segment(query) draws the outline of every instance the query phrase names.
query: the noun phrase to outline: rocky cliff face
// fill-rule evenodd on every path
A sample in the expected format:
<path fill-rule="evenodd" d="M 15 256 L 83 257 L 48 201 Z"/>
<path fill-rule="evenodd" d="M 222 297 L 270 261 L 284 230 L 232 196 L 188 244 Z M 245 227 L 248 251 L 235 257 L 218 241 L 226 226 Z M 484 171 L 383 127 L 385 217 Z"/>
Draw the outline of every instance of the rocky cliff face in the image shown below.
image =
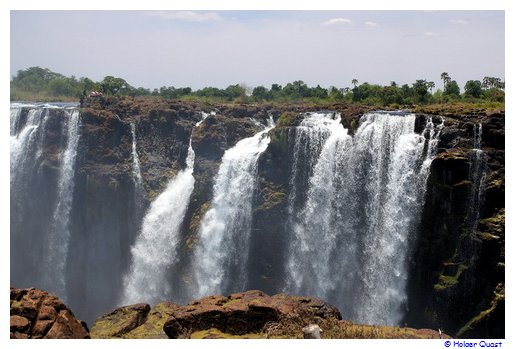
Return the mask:
<path fill-rule="evenodd" d="M 88 99 L 81 107 L 81 123 L 75 170 L 75 185 L 70 224 L 70 242 L 67 258 L 67 301 L 74 310 L 91 323 L 100 313 L 106 313 L 120 303 L 120 291 L 130 263 L 130 251 L 141 228 L 141 220 L 150 204 L 164 189 L 168 181 L 185 168 L 190 138 L 195 155 L 194 170 L 195 185 L 179 234 L 177 273 L 169 272 L 167 282 L 174 290 L 174 302 L 183 303 L 191 302 L 192 252 L 197 243 L 201 219 L 211 206 L 214 182 L 224 152 L 242 139 L 254 135 L 271 116 L 278 125 L 269 132 L 270 144 L 258 159 L 257 184 L 253 201 L 252 232 L 249 245 L 248 280 L 246 289 L 259 289 L 268 294 L 278 293 L 284 285 L 288 227 L 286 223 L 294 141 L 302 112 L 313 111 L 311 106 L 204 105 L 148 99 Z M 420 231 L 413 237 L 405 321 L 411 327 L 441 329 L 450 334 L 466 337 L 504 337 L 504 114 L 476 111 L 476 114 L 444 115 L 437 156 L 431 165 Z M 39 175 L 29 180 L 24 198 L 10 204 L 28 203 L 43 217 L 28 221 L 11 219 L 11 228 L 37 233 L 38 229 L 44 229 L 45 217 L 51 217 L 57 183 L 58 161 L 65 145 L 61 129 L 64 115 L 56 114 L 46 122 L 46 137 L 41 140 L 43 155 L 33 161 Z M 109 336 L 123 336 L 136 330 L 163 337 L 162 325 L 179 306 L 171 303 L 161 303 L 155 306 L 139 305 L 121 308 L 103 317 L 108 323 L 112 317 L 125 319 L 118 329 L 109 332 Z M 25 273 L 23 278 L 12 277 L 12 283 L 28 287 L 31 279 L 37 280 L 37 262 L 45 252 L 25 235 L 11 233 L 11 274 Z M 358 127 L 360 115 L 372 108 L 359 106 L 334 105 L 327 108 L 342 114 L 342 123 L 352 135 Z M 131 125 L 134 125 L 143 189 L 139 192 L 134 182 Z M 206 336 L 234 333 L 218 326 L 199 329 L 179 323 L 187 332 L 175 332 L 178 337 L 194 331 Z M 416 128 L 420 133 L 428 119 L 439 115 L 418 114 Z M 222 297 L 209 306 L 223 307 L 235 300 Z M 34 251 L 23 261 L 24 269 L 17 258 L 29 250 Z M 29 199 L 32 188 L 48 192 Z M 479 146 L 477 124 L 482 124 Z M 199 126 L 195 126 L 206 114 L 210 114 Z M 97 322 L 96 326 L 101 334 L 102 322 Z"/>
<path fill-rule="evenodd" d="M 408 313 L 405 320 L 411 325 L 439 328 L 458 337 L 504 338 L 504 279 L 505 275 L 504 234 L 505 195 L 504 190 L 504 112 L 472 115 L 453 115 L 444 117 L 445 127 L 440 138 L 439 153 L 432 163 L 420 233 L 417 239 L 410 274 Z M 477 128 L 480 123 L 483 129 Z"/>

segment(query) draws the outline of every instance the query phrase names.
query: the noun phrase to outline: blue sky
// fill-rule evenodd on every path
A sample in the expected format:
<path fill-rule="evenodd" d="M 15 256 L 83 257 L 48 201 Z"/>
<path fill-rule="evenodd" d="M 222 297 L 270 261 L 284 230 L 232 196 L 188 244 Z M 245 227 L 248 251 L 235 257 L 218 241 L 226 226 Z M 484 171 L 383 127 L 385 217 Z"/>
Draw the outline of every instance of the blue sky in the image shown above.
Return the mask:
<path fill-rule="evenodd" d="M 85 76 L 100 80 L 107 75 L 120 76 L 133 85 L 153 88 L 164 86 L 189 86 L 195 89 L 207 86 L 225 87 L 230 84 L 243 83 L 251 87 L 302 80 L 311 85 L 348 87 L 354 77 L 361 82 L 388 84 L 393 80 L 400 84 L 413 82 L 417 79 L 427 79 L 441 86 L 440 74 L 445 71 L 462 86 L 469 79 L 481 79 L 485 76 L 504 77 L 505 56 L 504 11 L 11 11 L 11 74 L 31 66 L 41 66 L 66 75 Z"/>

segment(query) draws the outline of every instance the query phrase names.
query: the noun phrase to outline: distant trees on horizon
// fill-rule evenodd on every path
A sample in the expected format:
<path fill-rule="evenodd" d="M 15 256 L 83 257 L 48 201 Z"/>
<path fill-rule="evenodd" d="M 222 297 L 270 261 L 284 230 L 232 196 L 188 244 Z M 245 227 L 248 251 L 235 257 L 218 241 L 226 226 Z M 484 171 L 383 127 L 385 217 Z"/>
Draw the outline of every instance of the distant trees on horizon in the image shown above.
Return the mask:
<path fill-rule="evenodd" d="M 35 98 L 55 97 L 80 98 L 92 91 L 100 91 L 106 95 L 145 96 L 153 96 L 168 99 L 189 99 L 202 98 L 230 102 L 234 101 L 243 103 L 258 102 L 326 101 L 335 102 L 360 103 L 379 106 L 442 103 L 453 101 L 473 102 L 479 100 L 483 100 L 495 102 L 504 102 L 504 93 L 505 83 L 500 78 L 490 77 L 484 77 L 482 81 L 476 80 L 470 80 L 465 83 L 463 94 L 457 82 L 450 77 L 449 73 L 443 72 L 440 77 L 443 82 L 443 91 L 438 89 L 434 92 L 435 82 L 419 79 L 410 85 L 404 83 L 401 87 L 393 80 L 386 86 L 364 82 L 360 84 L 355 77 L 350 81 L 353 87 L 340 88 L 332 86 L 327 89 L 320 86 L 310 87 L 301 80 L 294 81 L 283 86 L 278 84 L 272 84 L 270 88 L 263 86 L 258 86 L 252 89 L 242 84 L 231 85 L 223 89 L 212 87 L 207 87 L 194 91 L 189 87 L 178 88 L 171 86 L 164 86 L 158 89 L 151 90 L 143 87 L 133 87 L 125 80 L 119 77 L 107 76 L 101 81 L 96 82 L 86 77 L 76 78 L 75 76 L 67 77 L 44 68 L 36 67 L 31 67 L 24 70 L 19 70 L 16 75 L 11 78 L 11 100 L 21 99 L 25 96 Z"/>

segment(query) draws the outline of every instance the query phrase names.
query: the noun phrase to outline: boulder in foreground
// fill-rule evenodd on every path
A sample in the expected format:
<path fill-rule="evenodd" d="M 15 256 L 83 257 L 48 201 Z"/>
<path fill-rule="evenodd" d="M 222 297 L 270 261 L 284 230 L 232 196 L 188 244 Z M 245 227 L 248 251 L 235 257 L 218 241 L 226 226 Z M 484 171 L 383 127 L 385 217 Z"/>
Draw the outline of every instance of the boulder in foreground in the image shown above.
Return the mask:
<path fill-rule="evenodd" d="M 22 289 L 10 288 L 10 338 L 15 339 L 43 338 L 50 339 L 83 339 L 90 338 L 87 326 L 84 322 L 76 319 L 70 309 L 54 295 L 48 293 L 34 288 Z"/>

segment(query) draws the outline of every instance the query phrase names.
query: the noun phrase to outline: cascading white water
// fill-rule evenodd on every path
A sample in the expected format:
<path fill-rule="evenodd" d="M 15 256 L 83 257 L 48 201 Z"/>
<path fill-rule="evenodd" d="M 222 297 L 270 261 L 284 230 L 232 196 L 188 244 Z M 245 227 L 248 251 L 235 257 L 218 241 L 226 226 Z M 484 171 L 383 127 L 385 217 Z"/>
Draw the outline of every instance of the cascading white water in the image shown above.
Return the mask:
<path fill-rule="evenodd" d="M 334 157 L 341 157 L 351 138 L 341 124 L 339 115 L 334 119 L 331 114 L 310 114 L 301 125 L 295 139 L 295 148 L 302 144 L 304 154 L 302 163 L 304 171 L 313 173 L 308 182 L 307 202 L 300 211 L 290 214 L 294 235 L 290 248 L 290 256 L 287 267 L 289 272 L 288 289 L 306 294 L 312 294 L 322 298 L 327 297 L 332 287 L 333 277 L 326 274 L 330 271 L 329 262 L 332 257 L 327 248 L 332 248 L 338 230 L 334 227 L 335 223 L 341 224 L 345 222 L 335 220 L 334 213 L 334 202 L 337 191 L 334 172 L 338 170 L 335 166 L 340 162 Z M 301 154 L 295 153 L 292 170 L 296 172 L 300 171 L 297 157 Z M 291 187 L 303 187 L 296 181 L 292 181 Z M 292 202 L 290 198 L 290 213 L 292 212 Z M 291 176 L 295 180 L 295 172 Z M 345 170 L 346 166 L 341 167 Z M 338 152 L 341 147 L 342 151 Z"/>
<path fill-rule="evenodd" d="M 473 134 L 474 146 L 472 150 L 471 163 L 469 173 L 469 177 L 472 183 L 471 201 L 467 215 L 467 219 L 469 226 L 472 231 L 476 231 L 479 219 L 482 191 L 483 193 L 484 180 L 486 175 L 487 163 L 486 155 L 481 148 L 482 136 L 482 123 L 474 124 Z"/>
<path fill-rule="evenodd" d="M 167 269 L 176 261 L 176 251 L 179 229 L 186 211 L 194 185 L 193 169 L 194 153 L 190 145 L 186 162 L 188 167 L 178 173 L 168 184 L 166 188 L 151 205 L 143 220 L 142 230 L 131 249 L 132 263 L 130 270 L 124 279 L 124 293 L 121 304 L 130 304 L 143 301 L 151 303 L 170 297 L 171 289 L 166 279 Z"/>
<path fill-rule="evenodd" d="M 302 294 L 312 294 L 339 305 L 348 318 L 358 322 L 380 324 L 397 324 L 402 316 L 401 306 L 406 300 L 406 287 L 408 242 L 416 226 L 423 200 L 430 160 L 434 154 L 436 133 L 432 122 L 427 123 L 428 140 L 414 132 L 415 115 L 394 115 L 379 113 L 369 113 L 362 117 L 360 126 L 353 137 L 349 136 L 338 118 L 328 123 L 327 117 L 318 117 L 318 125 L 328 125 L 329 136 L 323 146 L 310 179 L 306 201 L 301 211 L 295 214 L 292 241 L 287 266 L 288 277 L 286 291 Z"/>
<path fill-rule="evenodd" d="M 65 274 L 67 253 L 70 233 L 69 222 L 73 198 L 75 163 L 79 138 L 80 116 L 76 106 L 69 104 L 64 105 L 11 103 L 10 141 L 11 145 L 10 155 L 11 165 L 11 235 L 11 253 L 16 254 L 10 258 L 16 263 L 11 269 L 17 282 L 26 283 L 28 274 L 32 284 L 56 293 L 65 300 L 66 296 L 65 288 L 66 284 Z M 63 121 L 53 125 L 53 129 L 60 126 L 61 132 L 60 139 L 65 141 L 63 149 L 59 152 L 60 148 L 50 148 L 45 140 L 48 120 L 54 117 L 62 118 Z M 53 161 L 49 162 L 45 154 L 54 149 L 58 151 Z M 54 183 L 48 176 L 53 168 L 57 169 Z M 52 200 L 50 207 L 40 207 L 46 200 Z M 55 183 L 57 192 L 49 192 L 47 186 L 53 187 Z M 58 167 L 48 166 L 54 162 Z M 56 113 L 49 113 L 53 109 Z"/>
<path fill-rule="evenodd" d="M 407 300 L 406 288 L 408 271 L 407 263 L 410 235 L 415 233 L 423 204 L 430 162 L 435 153 L 436 143 L 432 137 L 436 136 L 432 122 L 428 122 L 425 133 L 429 133 L 429 139 L 414 133 L 415 115 L 398 116 L 394 115 L 369 114 L 355 136 L 355 144 L 364 144 L 367 139 L 373 144 L 371 151 L 383 157 L 372 160 L 370 168 L 375 175 L 369 193 L 369 200 L 365 212 L 370 221 L 365 235 L 361 237 L 361 247 L 363 245 L 361 273 L 363 280 L 363 288 L 359 298 L 362 305 L 357 315 L 359 320 L 366 323 L 378 323 L 396 325 L 401 321 L 403 314 L 402 307 Z M 429 142 L 429 150 L 424 153 L 425 142 Z"/>
<path fill-rule="evenodd" d="M 331 133 L 331 126 L 333 126 L 336 115 L 333 113 L 314 113 L 307 113 L 299 126 L 290 129 L 290 134 L 294 139 L 292 153 L 293 160 L 291 166 L 289 188 L 290 192 L 288 199 L 289 225 L 291 226 L 295 220 L 294 213 L 299 203 L 298 189 L 304 188 L 308 183 L 309 178 L 311 177 L 314 166 L 325 142 Z"/>
<path fill-rule="evenodd" d="M 215 180 L 213 200 L 211 206 L 202 219 L 199 230 L 199 241 L 194 256 L 194 275 L 195 287 L 193 296 L 198 297 L 221 292 L 225 293 L 243 289 L 247 279 L 246 270 L 248 255 L 248 242 L 251 230 L 252 212 L 252 203 L 256 179 L 257 163 L 259 156 L 267 147 L 270 141 L 267 133 L 273 125 L 271 125 L 264 130 L 251 137 L 241 140 L 233 147 L 225 152 L 217 175 Z"/>
<path fill-rule="evenodd" d="M 137 148 L 136 133 L 135 125 L 132 121 L 130 125 L 131 126 L 132 144 L 132 165 L 133 179 L 136 187 L 136 191 L 141 191 L 143 188 L 142 174 L 141 173 L 139 157 L 137 152 Z"/>
<path fill-rule="evenodd" d="M 482 135 L 482 125 L 483 124 L 479 123 L 475 125 L 474 126 L 474 149 L 481 149 Z"/>
<path fill-rule="evenodd" d="M 38 151 L 33 148 L 36 147 L 37 131 L 43 121 L 44 109 L 42 108 L 37 108 L 29 110 L 26 121 L 22 129 L 17 133 L 17 128 L 19 123 L 22 110 L 21 104 L 19 107 L 12 107 L 10 113 L 10 169 L 11 173 L 10 180 L 12 186 L 25 175 L 26 171 L 25 169 L 26 165 L 30 164 L 31 158 L 29 155 Z"/>
<path fill-rule="evenodd" d="M 124 286 L 121 304 L 130 304 L 143 301 L 151 303 L 155 303 L 161 300 L 172 298 L 172 289 L 166 278 L 168 270 L 177 260 L 177 249 L 180 227 L 187 209 L 194 186 L 193 168 L 195 156 L 191 143 L 190 137 L 185 169 L 180 171 L 167 185 L 166 189 L 152 202 L 143 220 L 141 231 L 131 249 L 131 267 L 123 282 Z M 202 113 L 202 120 L 195 124 L 197 128 L 209 114 Z"/>
<path fill-rule="evenodd" d="M 53 288 L 61 297 L 65 299 L 65 289 L 66 283 L 65 278 L 66 262 L 70 233 L 69 228 L 70 214 L 72 207 L 74 185 L 75 163 L 79 138 L 80 115 L 78 110 L 72 110 L 70 111 L 65 111 L 67 115 L 67 139 L 66 150 L 62 156 L 58 182 L 57 206 L 54 211 L 52 228 L 48 235 L 47 240 L 48 252 L 45 259 L 45 270 L 47 280 L 54 284 Z"/>

